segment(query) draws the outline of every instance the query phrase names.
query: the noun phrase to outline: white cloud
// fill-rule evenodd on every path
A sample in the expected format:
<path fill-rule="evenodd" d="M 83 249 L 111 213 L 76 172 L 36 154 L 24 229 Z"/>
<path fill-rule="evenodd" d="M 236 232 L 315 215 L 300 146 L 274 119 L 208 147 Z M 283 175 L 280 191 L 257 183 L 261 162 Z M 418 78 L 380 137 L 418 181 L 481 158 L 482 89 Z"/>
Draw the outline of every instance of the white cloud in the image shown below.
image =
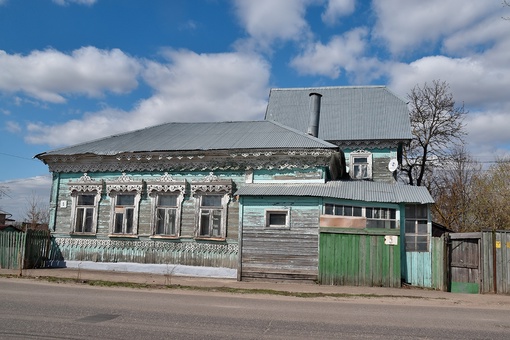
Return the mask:
<path fill-rule="evenodd" d="M 309 27 L 304 17 L 309 0 L 259 0 L 255 1 L 249 0 L 236 0 L 234 4 L 237 16 L 241 24 L 250 36 L 252 40 L 249 42 L 244 42 L 244 45 L 254 44 L 256 47 L 260 47 L 266 50 L 276 40 L 298 40 L 309 33 Z"/>
<path fill-rule="evenodd" d="M 0 92 L 12 93 L 21 92 L 40 100 L 56 103 L 62 103 L 66 101 L 64 95 L 73 93 L 84 94 L 93 97 L 101 96 L 106 90 L 116 93 L 126 93 L 137 86 L 137 79 L 140 69 L 140 63 L 117 49 L 107 50 L 101 50 L 94 47 L 83 47 L 74 51 L 70 55 L 51 49 L 40 51 L 34 51 L 26 56 L 15 54 L 11 55 L 0 49 L 0 69 L 4 70 L 0 74 Z"/>
<path fill-rule="evenodd" d="M 22 131 L 21 125 L 17 122 L 13 121 L 7 121 L 5 124 L 4 130 L 5 130 L 11 133 L 18 133 Z"/>
<path fill-rule="evenodd" d="M 428 1 L 418 0 L 374 0 L 373 7 L 377 17 L 377 22 L 373 34 L 389 43 L 388 49 L 393 53 L 399 54 L 414 49 L 419 49 L 430 52 L 435 49 L 435 43 L 440 43 L 442 38 L 469 27 L 475 24 L 489 15 L 498 20 L 493 14 L 502 9 L 497 1 L 490 2 L 476 1 L 452 0 L 447 1 L 441 0 L 432 0 Z"/>
<path fill-rule="evenodd" d="M 91 6 L 97 2 L 97 0 L 51 0 L 56 4 L 62 6 L 66 6 L 73 3 L 81 5 Z"/>
<path fill-rule="evenodd" d="M 7 187 L 7 195 L 0 197 L 0 209 L 11 214 L 13 219 L 20 222 L 25 218 L 30 203 L 34 199 L 39 204 L 44 205 L 48 205 L 50 196 L 51 182 L 51 178 L 50 174 L 45 176 L 39 176 L 28 178 L 18 179 L 0 182 L 0 186 Z"/>
<path fill-rule="evenodd" d="M 164 53 L 170 62 L 164 64 L 148 61 L 143 75 L 145 80 L 155 91 L 151 97 L 142 100 L 129 112 L 110 109 L 86 114 L 83 119 L 70 121 L 60 125 L 47 125 L 40 123 L 29 124 L 27 141 L 31 143 L 47 143 L 53 146 L 68 145 L 98 138 L 116 133 L 174 121 L 214 121 L 262 119 L 267 102 L 269 74 L 269 66 L 264 60 L 254 55 L 247 55 L 239 53 L 199 54 L 186 50 L 169 50 Z"/>
<path fill-rule="evenodd" d="M 339 77 L 343 69 L 350 73 L 358 72 L 358 76 L 365 74 L 379 65 L 376 59 L 368 58 L 363 57 L 366 47 L 368 30 L 365 28 L 358 28 L 348 32 L 341 36 L 333 36 L 329 42 L 325 45 L 320 42 L 310 44 L 302 54 L 296 57 L 291 61 L 291 65 L 301 74 L 308 75 L 320 75 L 329 77 L 335 79 Z"/>
<path fill-rule="evenodd" d="M 322 19 L 325 23 L 329 25 L 333 25 L 337 23 L 337 20 L 341 17 L 349 15 L 353 13 L 355 9 L 355 0 L 329 0 L 327 3 L 325 12 L 322 15 Z"/>

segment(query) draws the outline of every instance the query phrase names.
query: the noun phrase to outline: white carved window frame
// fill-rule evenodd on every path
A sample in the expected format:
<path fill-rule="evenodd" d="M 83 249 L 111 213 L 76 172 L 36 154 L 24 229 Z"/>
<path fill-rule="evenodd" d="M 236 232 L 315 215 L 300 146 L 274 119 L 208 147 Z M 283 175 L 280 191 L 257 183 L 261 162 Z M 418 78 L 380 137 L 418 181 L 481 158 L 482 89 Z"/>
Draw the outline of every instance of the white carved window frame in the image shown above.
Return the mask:
<path fill-rule="evenodd" d="M 215 237 L 204 236 L 200 233 L 202 226 L 201 227 L 202 204 L 202 197 L 206 195 L 222 195 L 221 203 L 222 207 L 221 218 L 221 229 L 219 239 L 226 239 L 228 211 L 228 205 L 231 198 L 233 187 L 233 180 L 222 180 L 211 172 L 211 173 L 202 180 L 191 182 L 191 193 L 195 198 L 195 238 L 214 239 Z"/>
<path fill-rule="evenodd" d="M 351 178 L 356 179 L 372 179 L 373 177 L 372 169 L 373 159 L 372 153 L 368 151 L 364 150 L 357 150 L 355 151 L 350 153 L 349 157 L 350 159 L 349 168 L 350 168 L 349 172 L 351 176 Z M 367 158 L 367 175 L 364 177 L 355 177 L 354 170 L 355 159 L 357 159 L 358 158 Z"/>
<path fill-rule="evenodd" d="M 151 235 L 159 237 L 163 237 L 167 236 L 179 238 L 180 236 L 181 225 L 182 205 L 186 191 L 187 182 L 185 180 L 181 181 L 174 180 L 172 176 L 166 173 L 156 180 L 147 181 L 147 192 L 151 200 Z M 177 195 L 177 208 L 175 225 L 176 223 L 176 235 L 162 235 L 156 234 L 157 228 L 158 195 L 171 194 Z"/>
<path fill-rule="evenodd" d="M 84 175 L 74 182 L 70 180 L 68 183 L 71 199 L 71 221 L 70 232 L 71 234 L 88 235 L 94 235 L 97 233 L 98 211 L 100 201 L 103 187 L 103 180 L 94 180 L 85 172 Z M 94 199 L 92 227 L 92 232 L 75 232 L 76 224 L 78 200 L 78 195 L 95 194 Z"/>
<path fill-rule="evenodd" d="M 106 193 L 111 199 L 110 222 L 110 236 L 134 236 L 138 235 L 138 220 L 140 203 L 143 186 L 143 181 L 134 181 L 132 177 L 123 173 L 121 177 L 106 182 Z M 135 196 L 134 202 L 133 223 L 133 232 L 129 234 L 123 234 L 115 233 L 115 213 L 117 197 L 120 194 L 134 194 Z"/>

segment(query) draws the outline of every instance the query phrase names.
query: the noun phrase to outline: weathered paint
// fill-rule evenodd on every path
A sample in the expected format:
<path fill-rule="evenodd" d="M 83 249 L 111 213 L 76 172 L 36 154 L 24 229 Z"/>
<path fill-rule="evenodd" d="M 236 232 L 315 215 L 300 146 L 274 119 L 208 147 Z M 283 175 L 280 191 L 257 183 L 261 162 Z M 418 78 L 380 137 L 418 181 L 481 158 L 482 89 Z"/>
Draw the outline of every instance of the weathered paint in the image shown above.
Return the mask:
<path fill-rule="evenodd" d="M 260 279 L 305 280 L 316 280 L 318 271 L 318 228 L 320 211 L 318 198 L 302 197 L 243 197 L 241 201 L 242 205 L 242 236 L 241 280 Z M 290 228 L 276 229 L 266 226 L 266 218 L 265 213 L 266 209 L 288 209 L 290 216 Z"/>
<path fill-rule="evenodd" d="M 322 227 L 320 231 L 319 260 L 319 280 L 320 284 L 337 285 L 400 287 L 401 283 L 400 262 L 400 250 L 398 246 L 385 244 L 385 236 L 389 235 L 398 237 L 398 231 L 390 230 L 365 230 Z"/>
<path fill-rule="evenodd" d="M 448 248 L 449 252 L 448 256 L 449 260 L 450 279 L 449 288 L 450 292 L 465 293 L 478 293 L 480 290 L 480 272 L 481 268 L 480 263 L 480 247 L 481 233 L 467 233 L 465 234 L 451 234 Z"/>
<path fill-rule="evenodd" d="M 317 167 L 318 168 L 308 169 L 286 170 L 253 170 L 253 183 L 325 183 L 325 172 L 323 168 Z"/>
<path fill-rule="evenodd" d="M 138 218 L 138 234 L 126 237 L 111 236 L 110 229 L 111 198 L 103 192 L 98 208 L 98 217 L 96 234 L 90 235 L 77 235 L 72 233 L 71 218 L 72 208 L 70 192 L 67 185 L 69 180 L 76 181 L 84 173 L 67 173 L 54 176 L 52 202 L 55 212 L 55 218 L 53 234 L 54 238 L 50 260 L 54 262 L 60 261 L 127 262 L 139 263 L 168 264 L 232 268 L 237 268 L 238 248 L 238 232 L 239 214 L 238 203 L 235 197 L 231 197 L 227 209 L 226 238 L 222 240 L 195 239 L 196 228 L 197 224 L 196 198 L 190 195 L 189 189 L 185 196 L 181 211 L 181 226 L 179 238 L 152 237 L 151 218 L 153 213 L 151 200 L 145 191 L 141 195 Z M 178 181 L 185 179 L 190 183 L 204 178 L 210 172 L 181 172 L 171 174 L 174 179 Z M 148 181 L 159 178 L 165 172 L 135 172 L 129 174 L 134 179 Z M 214 172 L 217 177 L 231 179 L 238 183 L 242 183 L 246 177 L 243 171 L 236 172 Z M 110 173 L 93 173 L 87 174 L 97 181 L 102 180 L 106 181 L 120 177 L 121 173 L 114 172 Z M 62 200 L 67 203 L 61 205 Z"/>
<path fill-rule="evenodd" d="M 0 232 L 0 268 L 9 269 L 23 269 L 38 268 L 44 266 L 50 246 L 50 232 L 43 230 L 28 230 L 25 232 Z"/>
<path fill-rule="evenodd" d="M 482 283 L 481 292 L 484 293 L 510 294 L 510 231 L 486 231 L 482 232 Z"/>

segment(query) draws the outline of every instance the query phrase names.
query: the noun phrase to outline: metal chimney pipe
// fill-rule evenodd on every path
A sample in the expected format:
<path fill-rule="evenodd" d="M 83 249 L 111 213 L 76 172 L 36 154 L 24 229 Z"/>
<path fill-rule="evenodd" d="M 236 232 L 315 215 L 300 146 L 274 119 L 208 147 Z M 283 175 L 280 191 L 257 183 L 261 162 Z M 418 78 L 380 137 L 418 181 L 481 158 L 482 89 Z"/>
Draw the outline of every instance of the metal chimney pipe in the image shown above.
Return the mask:
<path fill-rule="evenodd" d="M 318 137 L 319 127 L 321 100 L 322 95 L 318 93 L 313 93 L 313 92 L 309 94 L 310 98 L 310 118 L 307 133 L 308 134 L 314 137 Z"/>

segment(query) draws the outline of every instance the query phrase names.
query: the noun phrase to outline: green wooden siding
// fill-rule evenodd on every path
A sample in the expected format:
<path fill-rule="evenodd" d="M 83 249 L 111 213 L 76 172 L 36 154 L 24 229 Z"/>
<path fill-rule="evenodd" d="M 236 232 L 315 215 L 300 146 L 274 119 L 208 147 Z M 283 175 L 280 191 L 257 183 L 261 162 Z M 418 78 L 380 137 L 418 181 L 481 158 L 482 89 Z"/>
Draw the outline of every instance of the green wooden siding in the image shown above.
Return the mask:
<path fill-rule="evenodd" d="M 400 287 L 401 283 L 400 264 L 400 248 L 396 245 L 385 245 L 385 235 L 392 235 L 398 237 L 398 232 L 386 230 L 382 231 L 360 230 L 347 230 L 327 227 L 329 228 L 321 228 L 319 246 L 319 280 L 320 284 L 336 285 Z"/>

